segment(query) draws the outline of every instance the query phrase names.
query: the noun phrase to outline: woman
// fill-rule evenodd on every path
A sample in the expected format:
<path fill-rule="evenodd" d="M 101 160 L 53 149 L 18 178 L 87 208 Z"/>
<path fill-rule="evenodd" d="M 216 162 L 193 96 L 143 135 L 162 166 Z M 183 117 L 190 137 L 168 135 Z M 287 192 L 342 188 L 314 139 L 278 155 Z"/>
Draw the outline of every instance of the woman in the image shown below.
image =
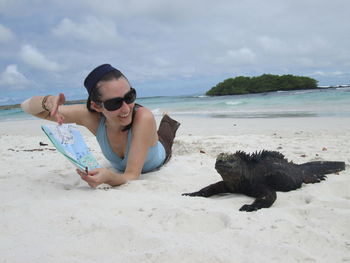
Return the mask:
<path fill-rule="evenodd" d="M 77 169 L 77 173 L 93 188 L 103 183 L 115 186 L 123 184 L 130 180 L 138 179 L 140 174 L 154 170 L 158 168 L 168 161 L 171 155 L 171 149 L 176 132 L 180 124 L 165 114 L 161 120 L 158 132 L 157 131 L 155 118 L 150 110 L 135 103 L 136 92 L 130 85 L 126 77 L 118 70 L 108 64 L 104 64 L 92 70 L 83 83 L 89 94 L 86 106 L 82 105 L 63 105 L 65 101 L 64 93 L 57 96 L 35 96 L 23 102 L 21 106 L 24 111 L 40 118 L 56 121 L 60 124 L 65 123 L 76 123 L 85 127 L 95 135 L 103 153 L 117 171 L 113 171 L 105 168 L 99 168 L 86 172 Z"/>

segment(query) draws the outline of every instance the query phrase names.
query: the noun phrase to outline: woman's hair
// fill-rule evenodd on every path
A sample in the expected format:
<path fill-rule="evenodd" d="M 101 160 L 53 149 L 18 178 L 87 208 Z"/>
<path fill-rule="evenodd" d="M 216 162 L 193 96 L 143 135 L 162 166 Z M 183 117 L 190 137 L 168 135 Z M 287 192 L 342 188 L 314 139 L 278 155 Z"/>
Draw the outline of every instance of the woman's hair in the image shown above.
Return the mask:
<path fill-rule="evenodd" d="M 117 80 L 121 77 L 124 77 L 126 80 L 127 78 L 118 70 L 114 70 L 104 75 L 96 84 L 91 91 L 89 96 L 87 100 L 87 105 L 86 103 L 87 109 L 91 112 L 97 112 L 91 108 L 91 101 L 93 101 L 98 104 L 102 103 L 101 102 L 101 96 L 100 89 L 102 82 L 109 81 L 114 79 Z"/>

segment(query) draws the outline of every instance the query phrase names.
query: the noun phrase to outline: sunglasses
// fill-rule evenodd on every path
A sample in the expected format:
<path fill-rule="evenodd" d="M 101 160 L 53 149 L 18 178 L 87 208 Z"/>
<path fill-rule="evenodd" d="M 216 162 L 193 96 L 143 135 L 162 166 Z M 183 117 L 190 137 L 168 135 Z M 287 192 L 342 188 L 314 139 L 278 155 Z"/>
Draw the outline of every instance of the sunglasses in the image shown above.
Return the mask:
<path fill-rule="evenodd" d="M 134 102 L 136 98 L 136 90 L 132 88 L 131 87 L 130 91 L 125 94 L 124 97 L 118 97 L 106 100 L 107 101 L 102 102 L 104 108 L 109 111 L 113 111 L 117 110 L 122 107 L 123 103 L 124 102 L 128 104 L 130 104 Z"/>

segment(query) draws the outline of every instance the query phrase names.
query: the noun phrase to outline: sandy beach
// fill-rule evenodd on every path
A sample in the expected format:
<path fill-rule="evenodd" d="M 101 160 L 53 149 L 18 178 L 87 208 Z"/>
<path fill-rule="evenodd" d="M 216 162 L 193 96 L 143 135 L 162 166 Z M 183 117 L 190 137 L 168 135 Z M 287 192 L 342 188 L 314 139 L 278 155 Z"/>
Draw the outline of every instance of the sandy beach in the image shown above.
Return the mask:
<path fill-rule="evenodd" d="M 10 122 L 0 122 L 1 167 L 0 178 L 0 262 L 18 263 L 27 262 L 127 262 L 205 262 L 350 262 L 350 124 L 347 118 L 275 118 L 267 119 L 195 118 L 175 117 L 182 123 L 175 142 L 171 161 L 158 171 L 142 175 L 140 179 L 118 187 L 102 186 L 92 190 L 75 172 L 75 168 L 55 150 L 39 127 L 46 121 L 34 120 Z M 224 195 L 207 198 L 181 196 L 182 193 L 195 191 L 222 178 L 214 169 L 215 157 L 222 152 L 233 152 L 240 150 L 251 152 L 262 149 L 278 150 L 295 163 L 320 160 L 341 161 L 346 162 L 346 171 L 328 175 L 327 180 L 317 184 L 308 184 L 297 190 L 284 193 L 278 192 L 276 201 L 271 208 L 250 213 L 238 211 L 242 205 L 253 202 L 253 198 L 236 194 Z M 106 167 L 111 167 L 104 158 L 94 137 L 82 128 L 82 132 L 88 145 L 100 163 Z M 39 146 L 39 142 L 49 143 L 49 146 Z"/>

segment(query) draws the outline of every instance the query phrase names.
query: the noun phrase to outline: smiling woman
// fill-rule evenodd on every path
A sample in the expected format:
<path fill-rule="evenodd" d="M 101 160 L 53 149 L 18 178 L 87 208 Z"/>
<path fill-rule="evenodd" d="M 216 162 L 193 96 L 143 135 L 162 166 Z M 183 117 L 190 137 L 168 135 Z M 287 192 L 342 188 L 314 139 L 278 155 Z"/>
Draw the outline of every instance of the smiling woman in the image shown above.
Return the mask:
<path fill-rule="evenodd" d="M 135 103 L 136 97 L 136 90 L 131 87 L 129 81 L 120 71 L 108 64 L 104 64 L 92 70 L 83 82 L 89 94 L 86 107 L 82 105 L 64 105 L 65 97 L 63 92 L 56 96 L 49 95 L 43 96 L 35 96 L 25 101 L 21 105 L 24 111 L 35 116 L 60 123 L 76 123 L 85 127 L 95 135 L 103 153 L 115 169 L 114 171 L 103 168 L 98 168 L 88 172 L 77 170 L 77 172 L 92 188 L 104 183 L 114 186 L 120 185 L 130 180 L 137 179 L 141 173 L 149 172 L 159 168 L 170 159 L 172 145 L 178 128 L 180 124 L 164 114 L 157 132 L 155 118 L 151 111 L 145 107 Z"/>

